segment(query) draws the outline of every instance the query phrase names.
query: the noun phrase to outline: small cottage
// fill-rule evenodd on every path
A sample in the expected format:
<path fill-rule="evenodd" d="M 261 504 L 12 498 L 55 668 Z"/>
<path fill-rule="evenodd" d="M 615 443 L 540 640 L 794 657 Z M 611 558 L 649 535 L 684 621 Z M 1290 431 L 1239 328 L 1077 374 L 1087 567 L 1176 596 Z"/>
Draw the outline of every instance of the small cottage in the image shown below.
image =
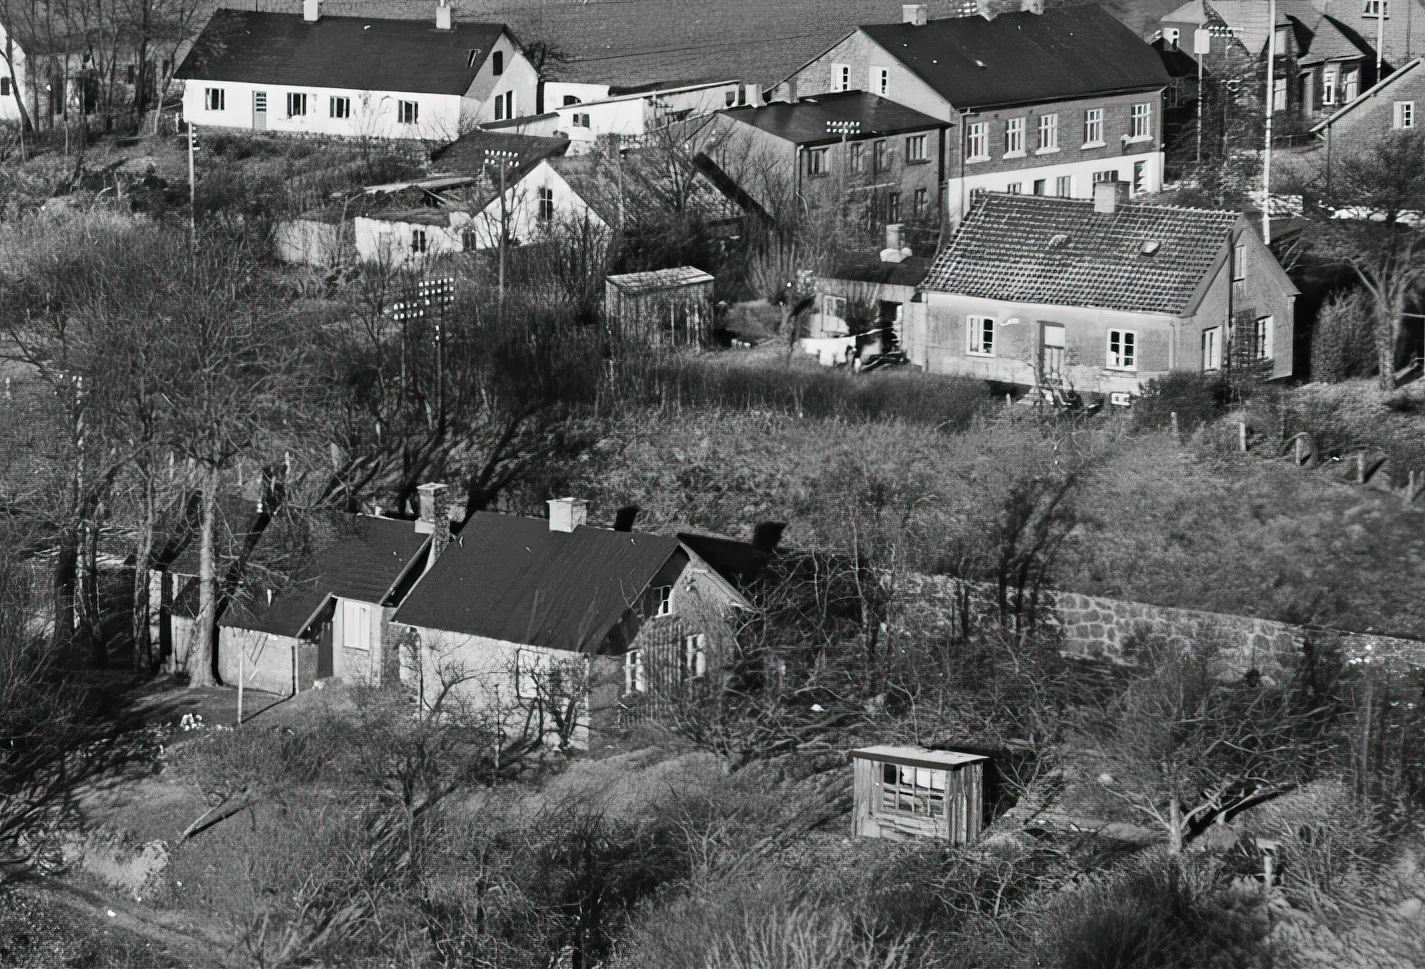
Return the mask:
<path fill-rule="evenodd" d="M 854 797 L 853 836 L 889 839 L 933 838 L 956 844 L 970 844 L 978 839 L 983 825 L 984 756 L 906 746 L 875 746 L 852 751 Z"/>
<path fill-rule="evenodd" d="M 801 349 L 825 365 L 848 363 L 859 358 L 861 362 L 902 347 L 907 323 L 925 308 L 916 291 L 929 270 L 931 259 L 914 255 L 902 244 L 900 224 L 886 226 L 886 248 L 880 252 L 863 255 L 849 254 L 815 279 L 816 301 L 809 318 L 806 336 L 798 342 Z"/>
<path fill-rule="evenodd" d="M 693 267 L 677 267 L 668 269 L 610 276 L 606 279 L 605 304 L 606 325 L 615 336 L 642 339 L 653 345 L 698 345 L 710 335 L 713 319 L 713 276 Z"/>

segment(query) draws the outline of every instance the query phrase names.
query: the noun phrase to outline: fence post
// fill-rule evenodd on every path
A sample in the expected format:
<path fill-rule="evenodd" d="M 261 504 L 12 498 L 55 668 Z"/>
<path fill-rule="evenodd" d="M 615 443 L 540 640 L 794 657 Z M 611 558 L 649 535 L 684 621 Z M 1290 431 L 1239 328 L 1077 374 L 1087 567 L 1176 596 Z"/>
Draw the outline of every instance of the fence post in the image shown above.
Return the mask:
<path fill-rule="evenodd" d="M 1172 434 L 1175 442 L 1180 444 L 1181 440 L 1178 413 L 1174 411 L 1170 413 L 1170 421 Z"/>
<path fill-rule="evenodd" d="M 1239 421 L 1238 436 L 1239 450 L 1244 453 L 1248 451 L 1247 436 L 1247 424 L 1243 421 Z"/>

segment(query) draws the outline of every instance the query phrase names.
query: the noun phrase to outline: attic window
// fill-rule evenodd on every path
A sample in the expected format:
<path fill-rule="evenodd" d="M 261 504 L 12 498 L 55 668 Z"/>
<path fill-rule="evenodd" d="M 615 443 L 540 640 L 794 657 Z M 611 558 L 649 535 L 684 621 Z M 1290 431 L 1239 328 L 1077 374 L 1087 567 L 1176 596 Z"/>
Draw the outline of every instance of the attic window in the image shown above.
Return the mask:
<path fill-rule="evenodd" d="M 469 69 L 473 69 L 481 51 L 480 49 L 470 49 L 468 53 L 467 68 Z"/>
<path fill-rule="evenodd" d="M 1054 248 L 1063 247 L 1067 245 L 1070 239 L 1070 235 L 1063 233 L 1058 233 L 1051 237 L 1049 242 L 1049 246 Z"/>
<path fill-rule="evenodd" d="M 1160 240 L 1148 240 L 1143 242 L 1140 248 L 1140 254 L 1144 256 L 1151 256 L 1156 254 L 1160 249 L 1162 244 Z"/>

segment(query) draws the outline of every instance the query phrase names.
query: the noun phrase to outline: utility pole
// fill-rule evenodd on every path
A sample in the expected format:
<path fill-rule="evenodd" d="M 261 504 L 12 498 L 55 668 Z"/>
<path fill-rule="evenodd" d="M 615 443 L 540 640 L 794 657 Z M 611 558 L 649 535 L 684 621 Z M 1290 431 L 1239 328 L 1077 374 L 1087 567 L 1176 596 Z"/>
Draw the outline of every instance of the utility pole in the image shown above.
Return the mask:
<path fill-rule="evenodd" d="M 1271 203 L 1270 185 L 1273 130 L 1273 119 L 1275 111 L 1274 64 L 1276 53 L 1276 0 L 1268 0 L 1268 39 L 1267 52 L 1265 141 L 1263 165 L 1263 194 L 1262 229 L 1263 243 L 1270 244 L 1271 239 L 1270 207 Z M 1384 0 L 1377 0 L 1383 4 Z"/>
<path fill-rule="evenodd" d="M 1197 100 L 1196 164 L 1200 167 L 1202 160 L 1204 81 L 1204 57 L 1210 52 L 1211 40 L 1211 32 L 1203 27 L 1194 31 L 1193 51 L 1197 61 L 1198 75 Z"/>
<path fill-rule="evenodd" d="M 841 139 L 841 148 L 838 174 L 843 186 L 841 194 L 843 201 L 848 193 L 846 177 L 849 173 L 849 160 L 846 146 L 850 135 L 854 134 L 859 135 L 861 128 L 861 120 L 830 120 L 826 122 L 827 135 L 834 135 L 839 134 Z"/>
<path fill-rule="evenodd" d="M 1376 8 L 1377 26 L 1376 38 L 1375 83 L 1379 83 L 1382 78 L 1384 25 L 1386 4 L 1389 0 L 1374 0 Z"/>
<path fill-rule="evenodd" d="M 195 169 L 194 157 L 195 147 L 193 126 L 190 120 L 187 124 L 188 158 L 188 170 L 190 185 L 190 239 L 196 247 L 196 214 Z"/>
<path fill-rule="evenodd" d="M 519 153 L 511 150 L 495 149 L 486 149 L 485 158 L 487 164 L 493 162 L 499 166 L 500 215 L 500 225 L 498 245 L 498 300 L 502 310 L 505 288 L 506 248 L 507 243 L 509 214 L 506 193 L 506 167 L 518 161 Z"/>

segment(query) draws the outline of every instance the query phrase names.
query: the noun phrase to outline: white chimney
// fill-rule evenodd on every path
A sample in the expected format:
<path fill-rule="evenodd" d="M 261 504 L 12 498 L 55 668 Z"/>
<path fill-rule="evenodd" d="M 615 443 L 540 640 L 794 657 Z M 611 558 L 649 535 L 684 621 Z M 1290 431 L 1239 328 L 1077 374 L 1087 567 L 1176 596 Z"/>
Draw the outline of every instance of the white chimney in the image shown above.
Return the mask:
<path fill-rule="evenodd" d="M 1043 0 L 1020 0 L 1020 12 L 1030 12 L 1039 15 L 1043 15 L 1045 5 Z"/>
<path fill-rule="evenodd" d="M 304 21 L 309 22 L 315 22 L 319 20 L 320 16 L 320 0 L 304 0 L 303 11 Z"/>
<path fill-rule="evenodd" d="M 441 30 L 452 30 L 452 11 L 447 0 L 438 0 L 436 10 L 436 29 Z"/>
<path fill-rule="evenodd" d="M 415 524 L 415 531 L 420 534 L 432 534 L 431 564 L 448 547 L 450 539 L 449 498 L 449 487 L 442 483 L 427 483 L 418 486 L 419 517 Z"/>
<path fill-rule="evenodd" d="M 587 503 L 584 499 L 570 498 L 550 499 L 547 503 L 549 507 L 549 527 L 551 532 L 559 532 L 570 533 L 587 522 Z"/>
<path fill-rule="evenodd" d="M 928 20 L 928 4 L 902 4 L 902 11 L 903 23 L 918 26 L 925 26 Z"/>
<path fill-rule="evenodd" d="M 1113 214 L 1117 208 L 1128 201 L 1128 183 L 1116 179 L 1094 183 L 1094 212 L 1102 214 Z"/>

